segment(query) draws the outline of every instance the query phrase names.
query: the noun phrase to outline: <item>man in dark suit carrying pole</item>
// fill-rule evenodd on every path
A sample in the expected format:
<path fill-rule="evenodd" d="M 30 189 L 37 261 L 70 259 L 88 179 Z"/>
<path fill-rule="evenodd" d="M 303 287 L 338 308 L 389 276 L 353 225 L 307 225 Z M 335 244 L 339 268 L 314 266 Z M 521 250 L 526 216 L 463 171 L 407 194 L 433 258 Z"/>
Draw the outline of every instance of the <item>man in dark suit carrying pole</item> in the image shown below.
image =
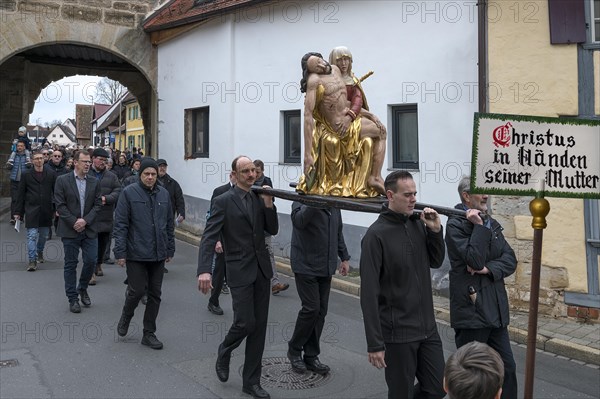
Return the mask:
<path fill-rule="evenodd" d="M 260 385 L 262 358 L 265 342 L 272 271 L 269 255 L 265 243 L 265 232 L 275 236 L 278 231 L 278 220 L 272 196 L 262 195 L 260 199 L 251 189 L 256 179 L 255 166 L 247 156 L 238 156 L 232 163 L 232 172 L 236 178 L 236 186 L 215 199 L 200 245 L 198 265 L 198 289 L 206 295 L 212 287 L 211 280 L 211 267 L 216 243 L 222 237 L 225 256 L 228 283 L 232 297 L 234 316 L 233 323 L 218 350 L 216 365 L 217 377 L 223 382 L 228 381 L 231 352 L 246 338 L 245 357 L 243 372 L 243 391 L 257 398 L 270 398 L 270 396 Z"/>
<path fill-rule="evenodd" d="M 90 155 L 84 151 L 80 151 L 74 154 L 74 171 L 63 175 L 57 178 L 54 191 L 55 203 L 59 218 L 56 234 L 62 238 L 64 250 L 64 271 L 65 289 L 70 305 L 70 311 L 74 313 L 80 313 L 81 309 L 78 299 L 78 294 L 84 306 L 88 307 L 92 304 L 87 291 L 88 284 L 93 274 L 96 263 L 98 246 L 97 241 L 97 233 L 94 228 L 95 219 L 101 207 L 100 186 L 97 179 L 87 175 L 91 164 Z M 78 258 L 80 248 L 82 252 L 83 264 L 78 287 L 76 283 Z"/>

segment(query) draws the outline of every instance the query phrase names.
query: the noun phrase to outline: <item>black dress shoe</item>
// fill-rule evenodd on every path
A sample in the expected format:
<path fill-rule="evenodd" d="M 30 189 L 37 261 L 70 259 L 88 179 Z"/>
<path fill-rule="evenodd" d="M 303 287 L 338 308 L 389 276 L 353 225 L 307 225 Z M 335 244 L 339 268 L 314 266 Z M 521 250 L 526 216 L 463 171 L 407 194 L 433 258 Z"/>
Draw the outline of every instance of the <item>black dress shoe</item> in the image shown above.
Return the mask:
<path fill-rule="evenodd" d="M 117 332 L 119 336 L 123 337 L 127 335 L 128 330 L 132 317 L 128 316 L 123 313 L 118 323 L 117 328 Z"/>
<path fill-rule="evenodd" d="M 78 300 L 72 300 L 74 301 L 70 301 L 69 308 L 72 313 L 81 313 L 81 308 Z"/>
<path fill-rule="evenodd" d="M 91 304 L 91 300 L 87 292 L 87 290 L 83 289 L 79 290 L 79 292 L 81 302 L 85 307 L 89 307 Z"/>
<path fill-rule="evenodd" d="M 153 349 L 154 349 L 158 350 L 163 348 L 163 343 L 157 339 L 157 338 L 154 333 L 145 333 L 141 341 L 141 344 L 148 346 Z"/>
<path fill-rule="evenodd" d="M 330 367 L 320 362 L 321 361 L 317 358 L 313 358 L 315 359 L 308 359 L 310 360 L 305 359 L 304 362 L 306 364 L 306 368 L 311 371 L 321 375 L 324 375 L 330 372 Z"/>
<path fill-rule="evenodd" d="M 304 374 L 307 370 L 307 367 L 304 361 L 300 355 L 292 355 L 288 349 L 287 356 L 289 360 L 293 371 L 300 374 Z"/>
<path fill-rule="evenodd" d="M 255 398 L 271 399 L 270 398 L 270 396 L 268 392 L 263 389 L 260 385 L 256 384 L 248 387 L 243 387 L 242 390 L 245 393 L 249 394 Z"/>
<path fill-rule="evenodd" d="M 221 307 L 217 305 L 215 305 L 209 302 L 207 307 L 210 312 L 216 315 L 223 315 L 224 313 Z"/>
<path fill-rule="evenodd" d="M 222 344 L 219 346 L 215 368 L 218 379 L 222 382 L 227 382 L 229 375 L 230 353 L 226 353 L 223 349 Z"/>

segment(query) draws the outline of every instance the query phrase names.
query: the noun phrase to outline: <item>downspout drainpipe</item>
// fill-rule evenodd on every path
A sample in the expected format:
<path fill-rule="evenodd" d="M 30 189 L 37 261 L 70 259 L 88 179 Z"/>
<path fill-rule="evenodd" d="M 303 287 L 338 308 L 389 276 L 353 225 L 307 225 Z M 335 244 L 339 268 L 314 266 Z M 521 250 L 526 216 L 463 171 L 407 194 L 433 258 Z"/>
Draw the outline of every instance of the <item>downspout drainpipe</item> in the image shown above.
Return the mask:
<path fill-rule="evenodd" d="M 488 28 L 487 24 L 488 16 L 488 0 L 479 0 L 477 4 L 478 8 L 478 96 L 479 106 L 478 108 L 480 113 L 488 113 L 488 68 L 487 55 L 488 33 Z"/>

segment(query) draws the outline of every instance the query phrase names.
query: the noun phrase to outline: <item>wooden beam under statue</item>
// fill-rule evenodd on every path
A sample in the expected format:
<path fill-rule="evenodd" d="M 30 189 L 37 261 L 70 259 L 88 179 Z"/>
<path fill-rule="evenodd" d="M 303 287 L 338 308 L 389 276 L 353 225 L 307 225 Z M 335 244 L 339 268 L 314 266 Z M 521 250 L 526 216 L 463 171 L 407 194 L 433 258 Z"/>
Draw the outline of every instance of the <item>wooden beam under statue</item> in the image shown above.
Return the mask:
<path fill-rule="evenodd" d="M 387 202 L 386 198 L 382 196 L 363 199 L 303 194 L 297 192 L 278 189 L 257 187 L 252 186 L 252 190 L 258 194 L 265 194 L 287 200 L 299 202 L 309 206 L 324 208 L 332 207 L 344 210 L 371 213 L 380 213 L 382 205 Z M 428 207 L 435 209 L 439 214 L 447 216 L 465 217 L 465 211 L 447 207 L 440 206 L 417 202 L 415 205 L 416 213 L 421 213 L 423 208 Z"/>

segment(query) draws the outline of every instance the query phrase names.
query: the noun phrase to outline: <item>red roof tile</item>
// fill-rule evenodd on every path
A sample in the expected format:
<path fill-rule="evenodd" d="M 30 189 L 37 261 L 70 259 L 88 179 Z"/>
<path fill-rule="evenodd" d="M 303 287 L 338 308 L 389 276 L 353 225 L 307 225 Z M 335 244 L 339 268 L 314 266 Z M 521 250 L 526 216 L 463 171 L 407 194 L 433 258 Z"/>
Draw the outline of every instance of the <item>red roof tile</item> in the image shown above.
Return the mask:
<path fill-rule="evenodd" d="M 96 103 L 92 105 L 94 106 L 93 111 L 92 119 L 95 120 L 99 118 L 101 116 L 107 111 L 111 108 L 111 104 L 100 104 Z"/>
<path fill-rule="evenodd" d="M 218 15 L 226 13 L 239 8 L 254 4 L 265 2 L 267 0 L 209 0 L 205 1 L 191 0 L 171 0 L 166 3 L 147 18 L 143 23 L 143 27 L 146 32 L 153 32 L 197 22 Z"/>

